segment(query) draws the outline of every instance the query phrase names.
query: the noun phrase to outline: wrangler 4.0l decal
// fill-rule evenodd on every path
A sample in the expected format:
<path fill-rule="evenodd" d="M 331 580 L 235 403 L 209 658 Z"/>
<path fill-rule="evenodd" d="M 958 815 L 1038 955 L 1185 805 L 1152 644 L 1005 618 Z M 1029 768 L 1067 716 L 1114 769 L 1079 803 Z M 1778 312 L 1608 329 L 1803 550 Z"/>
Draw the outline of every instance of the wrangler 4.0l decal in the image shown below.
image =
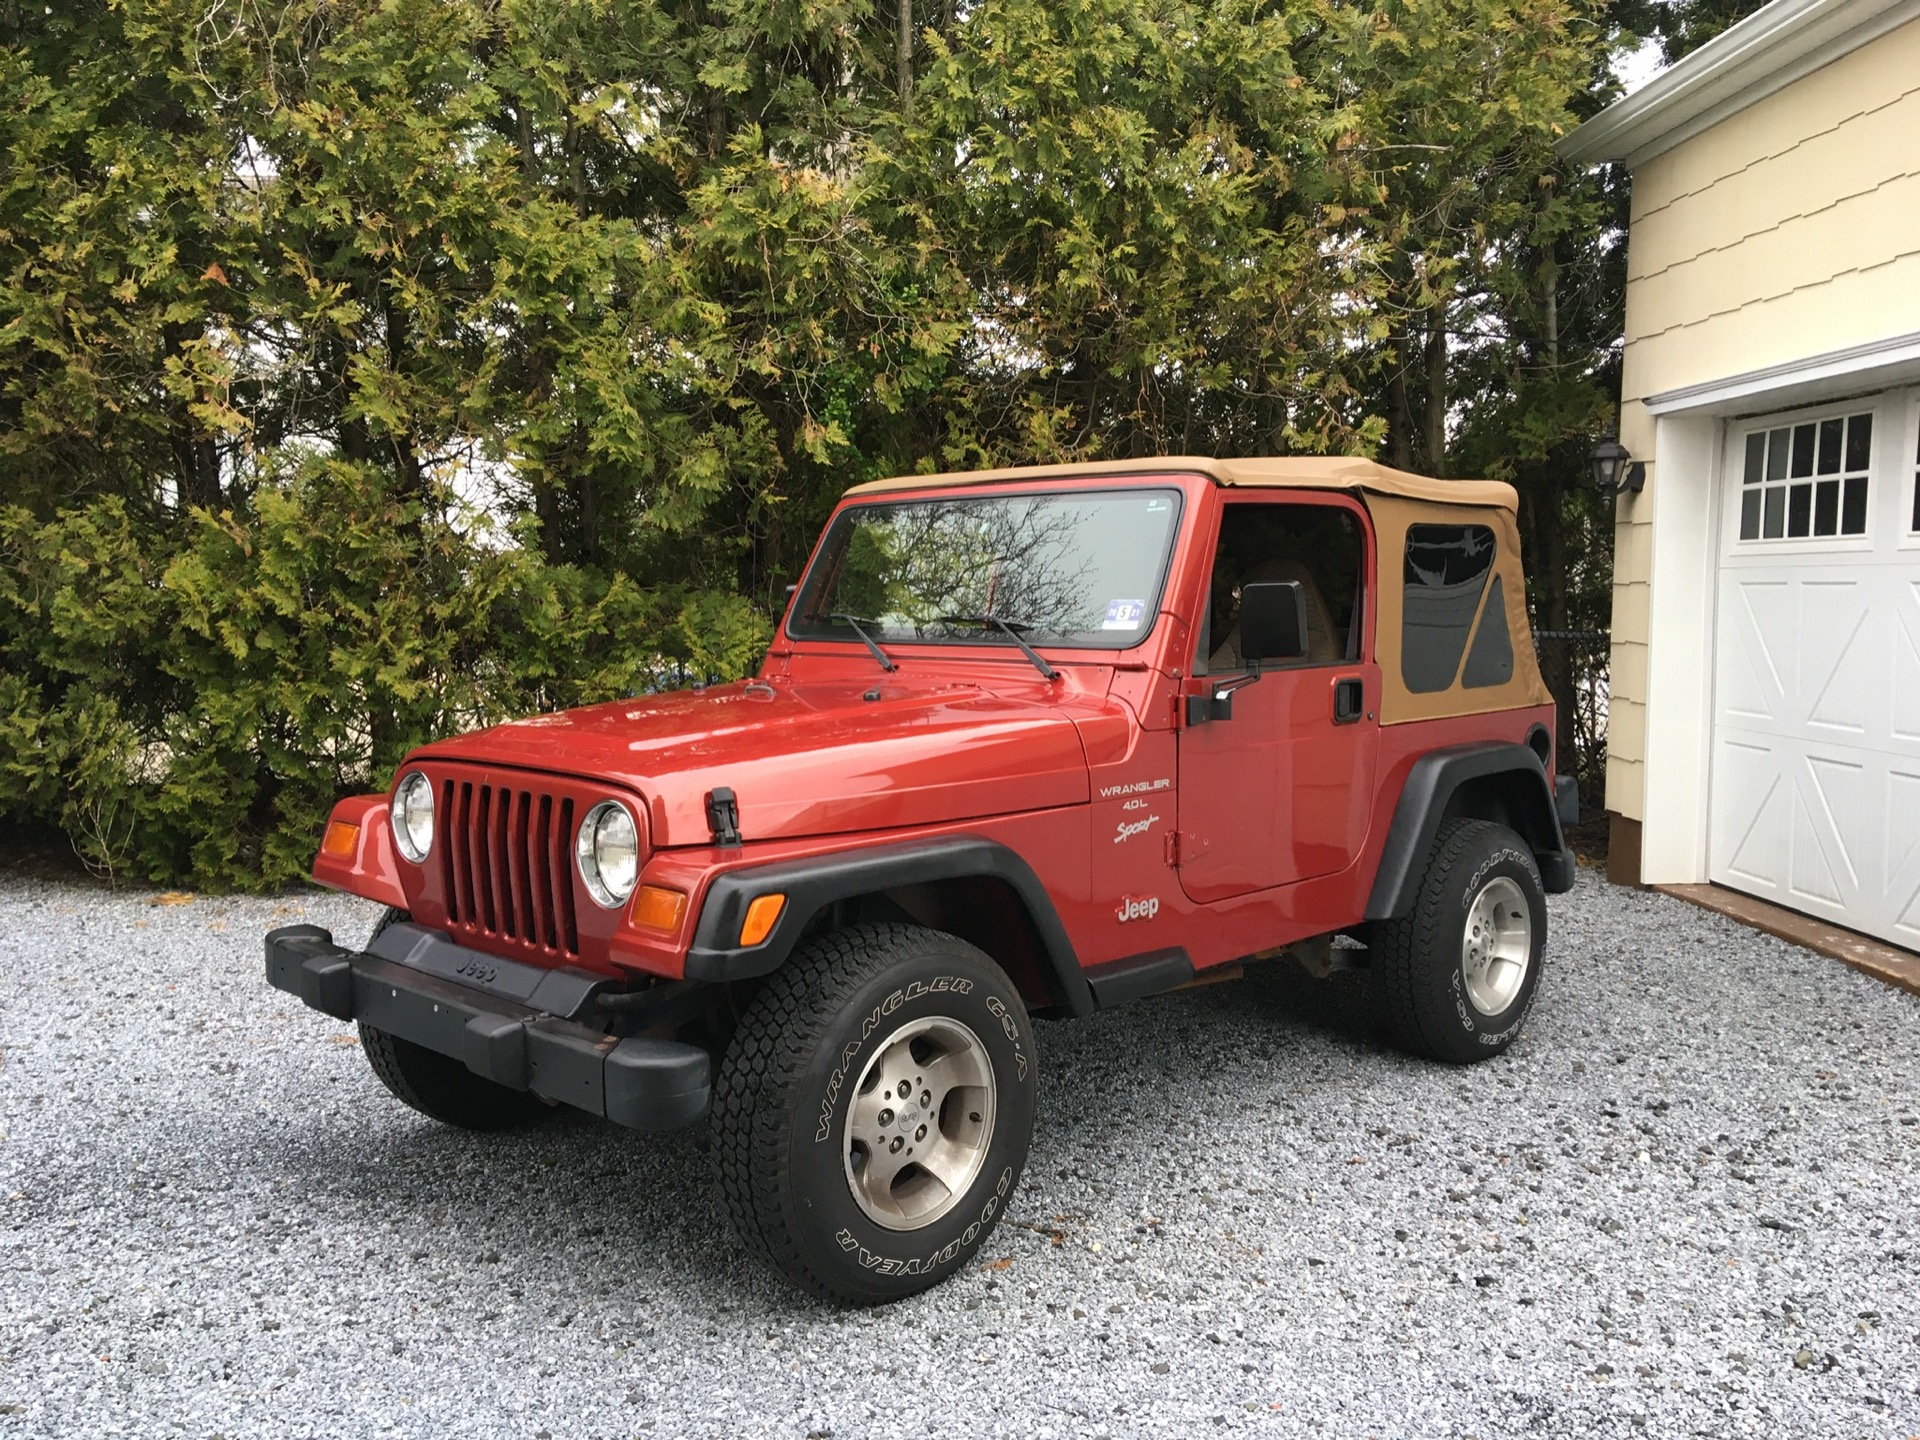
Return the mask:
<path fill-rule="evenodd" d="M 1101 788 L 1099 794 L 1101 799 L 1112 799 L 1167 790 L 1171 788 L 1170 778 L 1161 778 L 1156 780 L 1130 782 Z"/>

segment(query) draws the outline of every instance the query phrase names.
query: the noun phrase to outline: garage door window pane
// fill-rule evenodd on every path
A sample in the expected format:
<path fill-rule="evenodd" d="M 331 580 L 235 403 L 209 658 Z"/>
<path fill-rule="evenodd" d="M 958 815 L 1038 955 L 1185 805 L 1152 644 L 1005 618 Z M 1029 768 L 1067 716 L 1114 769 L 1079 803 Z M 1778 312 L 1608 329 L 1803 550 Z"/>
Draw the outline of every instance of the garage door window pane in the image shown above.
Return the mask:
<path fill-rule="evenodd" d="M 1917 448 L 1915 462 L 1914 504 L 1913 513 L 1912 529 L 1920 532 L 1920 448 Z"/>
<path fill-rule="evenodd" d="M 1851 416 L 1848 421 L 1846 467 L 1848 471 L 1866 471 L 1869 467 L 1873 416 L 1869 414 Z"/>
<path fill-rule="evenodd" d="M 1763 529 L 1763 537 L 1768 539 L 1781 538 L 1784 532 L 1785 508 L 1785 487 L 1772 487 L 1765 492 L 1765 511 Z"/>
<path fill-rule="evenodd" d="M 1867 478 L 1863 475 L 1850 477 L 1845 482 L 1841 529 L 1843 535 L 1864 534 L 1866 529 L 1867 497 Z"/>
<path fill-rule="evenodd" d="M 1837 417 L 1823 422 L 1820 427 L 1818 472 L 1823 475 L 1838 474 L 1842 467 L 1844 420 Z"/>
<path fill-rule="evenodd" d="M 1741 541 L 1836 537 L 1865 534 L 1872 435 L 1872 414 L 1833 417 L 1751 433 L 1744 437 L 1740 526 Z M 1916 458 L 1914 529 L 1920 532 L 1920 460 Z"/>
<path fill-rule="evenodd" d="M 1794 427 L 1790 474 L 1796 478 L 1812 476 L 1814 468 L 1816 427 L 1810 423 Z"/>
<path fill-rule="evenodd" d="M 1834 480 L 1824 480 L 1816 486 L 1813 521 L 1814 533 L 1821 535 L 1837 534 L 1841 482 Z"/>
<path fill-rule="evenodd" d="M 1766 477 L 1769 482 L 1786 478 L 1790 441 L 1790 430 L 1780 429 L 1771 432 L 1769 438 Z"/>
<path fill-rule="evenodd" d="M 1799 484 L 1791 487 L 1789 493 L 1787 533 L 1790 538 L 1802 538 L 1811 534 L 1812 504 L 1812 484 Z"/>

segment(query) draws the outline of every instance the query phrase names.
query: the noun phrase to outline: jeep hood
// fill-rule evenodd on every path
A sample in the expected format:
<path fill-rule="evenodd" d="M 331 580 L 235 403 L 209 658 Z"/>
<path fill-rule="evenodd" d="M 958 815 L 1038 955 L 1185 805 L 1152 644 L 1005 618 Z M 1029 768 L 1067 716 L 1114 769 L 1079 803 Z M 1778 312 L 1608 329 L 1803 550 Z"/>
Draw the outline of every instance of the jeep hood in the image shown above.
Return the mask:
<path fill-rule="evenodd" d="M 1088 801 L 1087 766 L 1076 726 L 1037 685 L 1030 694 L 960 683 L 906 685 L 890 677 L 876 682 L 743 683 L 632 699 L 520 720 L 429 744 L 413 757 L 535 769 L 609 781 L 637 792 L 646 801 L 653 847 L 706 844 L 711 839 L 704 798 L 715 787 L 729 787 L 737 797 L 742 835 L 753 841 L 947 822 Z"/>

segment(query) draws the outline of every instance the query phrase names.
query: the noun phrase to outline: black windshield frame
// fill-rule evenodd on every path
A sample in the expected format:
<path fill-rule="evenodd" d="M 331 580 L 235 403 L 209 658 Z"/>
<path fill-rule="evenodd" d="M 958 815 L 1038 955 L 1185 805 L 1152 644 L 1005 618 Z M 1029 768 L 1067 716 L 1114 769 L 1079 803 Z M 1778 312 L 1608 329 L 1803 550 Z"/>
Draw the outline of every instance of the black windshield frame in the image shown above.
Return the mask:
<path fill-rule="evenodd" d="M 1167 588 L 1171 583 L 1186 516 L 1187 495 L 1178 484 L 1160 483 L 1149 485 L 1092 484 L 1074 487 L 890 494 L 848 505 L 836 512 L 797 587 L 783 626 L 785 636 L 796 643 L 861 644 L 849 629 L 828 627 L 823 614 L 810 624 L 803 619 L 816 606 L 816 588 L 830 582 L 829 571 L 846 544 L 845 536 L 862 513 L 924 505 L 950 506 L 974 502 L 1065 501 L 1083 497 L 1148 498 L 1168 501 L 1170 512 L 1166 536 L 1155 561 L 1157 573 L 1150 594 L 1141 595 L 1146 610 L 1138 632 L 1123 636 L 1066 636 L 1042 629 L 1026 635 L 1035 649 L 1122 653 L 1148 643 L 1156 629 Z M 910 646 L 999 650 L 1015 648 L 1007 637 L 990 627 L 958 627 L 945 633 L 905 635 L 892 631 L 875 635 L 891 651 Z M 1030 617 L 1010 612 L 1002 618 L 1019 625 Z"/>

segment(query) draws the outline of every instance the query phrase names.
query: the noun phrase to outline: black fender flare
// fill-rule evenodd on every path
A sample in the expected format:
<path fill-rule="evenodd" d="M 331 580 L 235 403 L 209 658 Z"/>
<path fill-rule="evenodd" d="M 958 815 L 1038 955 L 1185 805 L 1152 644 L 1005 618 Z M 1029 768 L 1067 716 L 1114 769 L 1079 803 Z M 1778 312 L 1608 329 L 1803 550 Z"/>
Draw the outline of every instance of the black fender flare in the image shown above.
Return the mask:
<path fill-rule="evenodd" d="M 1081 1018 L 1095 1009 L 1092 992 L 1047 889 L 1024 859 L 1003 844 L 976 836 L 955 836 L 860 848 L 724 871 L 709 884 L 686 959 L 687 979 L 723 983 L 769 975 L 788 959 L 812 917 L 834 902 L 899 886 L 965 878 L 989 877 L 1005 882 L 1023 904 L 1039 938 L 1043 975 L 1053 1005 L 1066 1014 Z M 787 900 L 769 936 L 757 946 L 741 947 L 737 941 L 749 905 L 756 896 L 776 892 Z"/>
<path fill-rule="evenodd" d="M 1396 806 L 1364 916 L 1369 921 L 1399 918 L 1409 913 L 1424 872 L 1424 861 L 1459 789 L 1465 784 L 1493 776 L 1514 776 L 1510 791 L 1522 811 L 1511 818 L 1533 849 L 1547 893 L 1562 893 L 1573 886 L 1574 866 L 1562 834 L 1553 791 L 1538 753 L 1523 743 L 1488 742 L 1446 748 L 1421 756 L 1411 768 Z"/>

